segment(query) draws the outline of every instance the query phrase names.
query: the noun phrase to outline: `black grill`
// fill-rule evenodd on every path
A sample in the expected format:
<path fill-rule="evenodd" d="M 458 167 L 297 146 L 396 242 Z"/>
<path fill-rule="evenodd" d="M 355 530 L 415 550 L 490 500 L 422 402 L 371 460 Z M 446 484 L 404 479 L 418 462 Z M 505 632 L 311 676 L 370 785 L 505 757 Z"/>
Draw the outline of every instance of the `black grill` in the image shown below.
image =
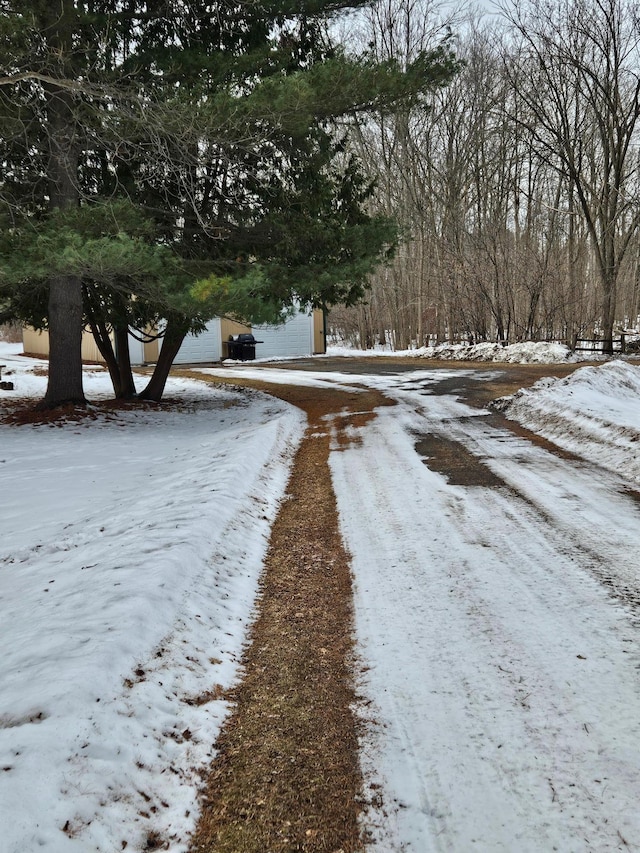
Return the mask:
<path fill-rule="evenodd" d="M 227 342 L 228 358 L 243 361 L 255 359 L 255 345 L 262 342 L 256 340 L 253 334 L 249 333 L 241 333 L 235 336 L 230 335 Z"/>

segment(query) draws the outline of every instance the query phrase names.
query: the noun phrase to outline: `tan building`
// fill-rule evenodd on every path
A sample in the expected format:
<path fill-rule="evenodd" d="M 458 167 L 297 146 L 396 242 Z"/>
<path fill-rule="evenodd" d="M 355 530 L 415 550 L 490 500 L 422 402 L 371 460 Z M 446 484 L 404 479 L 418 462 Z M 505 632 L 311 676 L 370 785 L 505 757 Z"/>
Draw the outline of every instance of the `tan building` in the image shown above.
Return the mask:
<path fill-rule="evenodd" d="M 299 312 L 280 325 L 246 326 L 225 318 L 213 318 L 201 334 L 187 336 L 175 360 L 176 364 L 217 362 L 229 356 L 226 344 L 230 337 L 242 333 L 253 333 L 256 339 L 256 358 L 301 357 L 326 352 L 323 316 L 322 310 L 314 310 L 309 313 Z M 129 340 L 131 361 L 135 365 L 153 363 L 157 360 L 161 339 L 144 344 L 131 336 Z M 23 332 L 24 352 L 30 355 L 47 357 L 49 352 L 49 333 L 27 328 Z M 84 331 L 82 342 L 82 359 L 88 362 L 103 362 L 91 332 Z"/>

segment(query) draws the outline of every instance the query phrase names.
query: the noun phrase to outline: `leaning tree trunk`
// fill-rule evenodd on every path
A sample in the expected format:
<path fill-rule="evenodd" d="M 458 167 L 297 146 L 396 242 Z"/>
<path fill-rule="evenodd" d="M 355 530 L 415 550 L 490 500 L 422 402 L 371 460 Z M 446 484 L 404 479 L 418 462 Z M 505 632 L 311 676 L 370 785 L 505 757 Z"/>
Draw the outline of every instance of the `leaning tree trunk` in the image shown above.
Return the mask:
<path fill-rule="evenodd" d="M 95 320 L 88 305 L 85 291 L 85 306 L 92 319 L 90 319 L 89 326 L 98 349 L 104 360 L 109 372 L 115 396 L 118 399 L 120 391 L 120 373 L 119 368 L 107 326 L 103 323 Z"/>
<path fill-rule="evenodd" d="M 115 396 L 121 399 L 132 398 L 136 396 L 136 390 L 131 367 L 128 329 L 127 325 L 115 326 L 114 332 L 116 345 L 116 353 L 119 376 L 119 387 Z"/>
<path fill-rule="evenodd" d="M 142 399 L 158 402 L 161 400 L 169 373 L 174 360 L 188 331 L 188 326 L 182 323 L 168 321 L 165 333 L 156 366 L 149 382 L 145 388 L 138 396 Z"/>
<path fill-rule="evenodd" d="M 108 328 L 104 322 L 90 319 L 90 328 L 98 349 L 104 360 L 109 372 L 116 399 L 127 399 L 137 396 L 131 368 L 128 340 L 128 328 L 124 327 L 124 332 L 117 328 L 113 331 L 116 344 L 115 351 Z M 87 308 L 87 301 L 84 308 Z"/>

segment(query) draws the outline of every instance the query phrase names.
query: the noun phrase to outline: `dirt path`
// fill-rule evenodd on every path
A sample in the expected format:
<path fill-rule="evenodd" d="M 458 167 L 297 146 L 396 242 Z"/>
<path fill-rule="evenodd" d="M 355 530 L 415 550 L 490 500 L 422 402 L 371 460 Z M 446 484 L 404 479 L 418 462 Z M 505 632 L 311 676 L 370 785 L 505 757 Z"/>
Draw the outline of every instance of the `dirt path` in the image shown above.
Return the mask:
<path fill-rule="evenodd" d="M 284 503 L 274 525 L 261 587 L 260 610 L 243 663 L 244 679 L 228 698 L 236 705 L 217 743 L 218 755 L 209 773 L 200 821 L 190 850 L 223 853 L 268 853 L 278 851 L 319 851 L 351 853 L 361 849 L 357 819 L 362 785 L 358 761 L 356 723 L 351 709 L 356 699 L 352 681 L 352 602 L 349 558 L 342 545 L 328 463 L 332 427 L 339 442 L 346 426 L 366 419 L 374 407 L 386 403 L 375 391 L 354 394 L 299 388 L 270 388 L 272 392 L 303 408 L 309 419 L 308 429 L 295 459 Z"/>

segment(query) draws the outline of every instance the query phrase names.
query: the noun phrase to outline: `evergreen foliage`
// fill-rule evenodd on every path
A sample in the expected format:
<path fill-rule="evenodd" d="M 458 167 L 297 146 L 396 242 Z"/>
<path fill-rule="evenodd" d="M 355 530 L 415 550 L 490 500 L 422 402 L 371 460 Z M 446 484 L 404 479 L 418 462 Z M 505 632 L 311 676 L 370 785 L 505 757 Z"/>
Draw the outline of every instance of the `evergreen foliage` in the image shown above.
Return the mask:
<path fill-rule="evenodd" d="M 125 331 L 166 320 L 164 358 L 147 396 L 159 397 L 171 362 L 167 360 L 187 332 L 199 330 L 213 314 L 228 314 L 251 321 L 274 321 L 297 301 L 318 306 L 354 302 L 363 295 L 369 273 L 392 249 L 397 235 L 393 222 L 365 212 L 370 191 L 357 162 L 348 157 L 336 123 L 358 112 L 414 101 L 449 78 L 456 66 L 446 44 L 422 55 L 407 67 L 366 57 L 350 58 L 330 42 L 327 24 L 333 15 L 363 2 L 248 3 L 159 0 L 63 0 L 51 6 L 43 0 L 0 0 L 0 209 L 5 228 L 0 244 L 0 309 L 4 318 L 14 317 L 50 329 L 50 377 L 45 406 L 82 399 L 79 333 L 86 323 L 108 351 L 110 329 Z M 119 382 L 115 393 L 130 393 L 133 382 Z M 108 357 L 129 359 L 122 346 Z"/>

